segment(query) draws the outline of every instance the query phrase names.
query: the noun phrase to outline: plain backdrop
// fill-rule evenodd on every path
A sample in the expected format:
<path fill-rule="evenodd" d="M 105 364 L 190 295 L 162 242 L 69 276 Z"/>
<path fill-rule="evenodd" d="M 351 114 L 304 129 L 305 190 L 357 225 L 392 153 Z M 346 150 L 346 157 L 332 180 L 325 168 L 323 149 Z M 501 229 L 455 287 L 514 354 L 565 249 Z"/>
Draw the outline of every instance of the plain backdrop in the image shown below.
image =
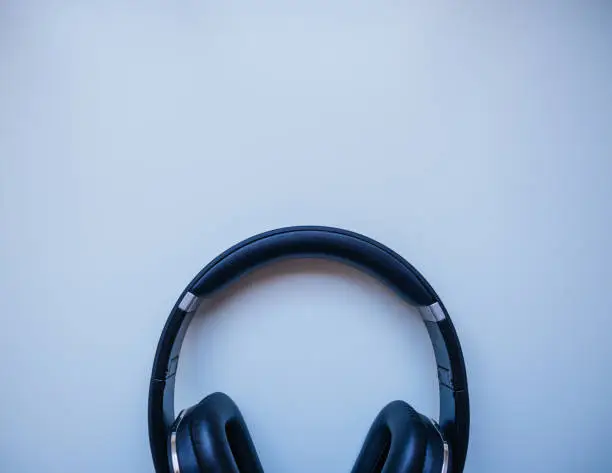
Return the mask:
<path fill-rule="evenodd" d="M 373 236 L 402 254 L 428 278 L 448 307 L 463 345 L 471 393 L 472 426 L 466 473 L 612 471 L 608 434 L 612 419 L 610 286 L 612 282 L 612 8 L 609 2 L 545 2 L 241 1 L 192 0 L 177 2 L 1 2 L 0 16 L 0 470 L 8 472 L 153 472 L 147 433 L 147 390 L 153 355 L 165 320 L 178 295 L 197 271 L 225 248 L 258 232 L 285 225 L 310 224 L 339 226 Z M 338 263 L 306 259 L 268 266 L 227 289 L 206 313 L 199 314 L 187 338 L 178 374 L 177 408 L 188 406 L 214 390 L 225 390 L 241 406 L 267 473 L 349 472 L 371 421 L 388 400 L 405 399 L 424 413 L 435 417 L 438 403 L 432 350 L 420 317 L 380 283 Z"/>

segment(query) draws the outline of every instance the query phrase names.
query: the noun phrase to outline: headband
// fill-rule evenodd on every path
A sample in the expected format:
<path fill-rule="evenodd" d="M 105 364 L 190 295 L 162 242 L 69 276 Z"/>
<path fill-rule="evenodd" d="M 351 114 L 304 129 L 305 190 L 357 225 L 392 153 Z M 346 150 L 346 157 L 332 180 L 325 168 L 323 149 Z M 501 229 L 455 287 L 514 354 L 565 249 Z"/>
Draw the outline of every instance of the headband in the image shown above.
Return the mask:
<path fill-rule="evenodd" d="M 180 296 L 172 310 L 162 332 L 156 351 L 149 390 L 148 418 L 150 444 L 155 466 L 166 465 L 169 429 L 175 419 L 174 408 L 174 392 L 175 378 L 181 346 L 189 325 L 202 299 L 211 296 L 221 288 L 259 266 L 281 258 L 316 257 L 339 260 L 358 267 L 385 283 L 420 311 L 434 348 L 439 384 L 439 425 L 452 454 L 453 471 L 462 471 L 467 451 L 469 432 L 469 399 L 466 372 L 461 347 L 451 319 L 442 302 L 431 286 L 417 270 L 399 255 L 377 241 L 356 233 L 329 227 L 301 226 L 277 229 L 254 236 L 226 250 L 197 274 Z"/>

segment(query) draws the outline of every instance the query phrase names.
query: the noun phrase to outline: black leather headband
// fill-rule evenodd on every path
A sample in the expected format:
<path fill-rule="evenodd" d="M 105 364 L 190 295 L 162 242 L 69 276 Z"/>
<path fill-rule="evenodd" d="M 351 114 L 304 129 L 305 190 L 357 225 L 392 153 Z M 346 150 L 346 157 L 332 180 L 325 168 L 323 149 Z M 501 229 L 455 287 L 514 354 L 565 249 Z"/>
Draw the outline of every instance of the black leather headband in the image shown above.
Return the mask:
<path fill-rule="evenodd" d="M 167 458 L 167 446 L 169 429 L 174 420 L 174 384 L 180 349 L 188 326 L 202 298 L 211 295 L 225 285 L 260 265 L 284 257 L 319 257 L 339 259 L 367 271 L 386 283 L 410 303 L 418 308 L 424 320 L 433 345 L 438 369 L 440 404 L 439 424 L 451 451 L 453 471 L 462 471 L 467 451 L 469 432 L 469 399 L 465 366 L 459 341 L 449 315 L 440 299 L 424 277 L 402 257 L 383 245 L 362 235 L 344 230 L 327 227 L 304 226 L 279 229 L 257 235 L 234 246 L 217 257 L 197 274 L 178 299 L 165 325 L 157 347 L 150 384 L 148 415 L 150 444 L 157 473 L 169 473 Z"/>

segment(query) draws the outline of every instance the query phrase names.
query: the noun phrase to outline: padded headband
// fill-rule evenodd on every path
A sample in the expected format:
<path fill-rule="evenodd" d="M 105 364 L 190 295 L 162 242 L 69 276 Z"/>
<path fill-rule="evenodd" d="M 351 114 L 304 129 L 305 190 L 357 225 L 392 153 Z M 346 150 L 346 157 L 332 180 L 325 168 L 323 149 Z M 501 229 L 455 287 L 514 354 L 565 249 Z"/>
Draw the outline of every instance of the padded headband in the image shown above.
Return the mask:
<path fill-rule="evenodd" d="M 383 281 L 411 304 L 417 307 L 426 325 L 434 350 L 438 371 L 440 407 L 439 424 L 445 439 L 449 444 L 454 472 L 462 471 L 467 451 L 469 432 L 469 399 L 465 366 L 459 341 L 449 315 L 439 297 L 421 274 L 399 255 L 383 245 L 360 234 L 330 227 L 301 226 L 278 229 L 257 235 L 233 246 L 216 258 L 197 274 L 178 299 L 165 325 L 157 347 L 150 384 L 148 416 L 150 444 L 157 473 L 169 473 L 167 461 L 168 433 L 174 419 L 174 384 L 180 349 L 188 327 L 202 299 L 211 295 L 232 281 L 263 264 L 285 257 L 320 257 L 339 260 L 356 266 Z"/>

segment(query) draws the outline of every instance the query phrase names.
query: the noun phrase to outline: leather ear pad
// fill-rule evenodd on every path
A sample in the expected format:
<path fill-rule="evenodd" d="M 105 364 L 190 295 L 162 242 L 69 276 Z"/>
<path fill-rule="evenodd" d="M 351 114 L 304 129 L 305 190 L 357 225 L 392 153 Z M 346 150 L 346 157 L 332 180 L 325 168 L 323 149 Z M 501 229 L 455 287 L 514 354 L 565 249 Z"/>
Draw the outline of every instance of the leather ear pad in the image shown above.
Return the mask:
<path fill-rule="evenodd" d="M 430 420 L 421 415 L 405 402 L 401 401 L 394 401 L 385 406 L 376 418 L 366 437 L 364 444 L 352 469 L 352 473 L 440 473 L 443 460 L 443 442 Z"/>
<path fill-rule="evenodd" d="M 195 406 L 187 410 L 177 430 L 177 449 L 181 473 L 264 473 L 257 453 L 243 418 L 236 404 L 226 395 L 222 393 L 215 393 L 208 396 Z"/>

